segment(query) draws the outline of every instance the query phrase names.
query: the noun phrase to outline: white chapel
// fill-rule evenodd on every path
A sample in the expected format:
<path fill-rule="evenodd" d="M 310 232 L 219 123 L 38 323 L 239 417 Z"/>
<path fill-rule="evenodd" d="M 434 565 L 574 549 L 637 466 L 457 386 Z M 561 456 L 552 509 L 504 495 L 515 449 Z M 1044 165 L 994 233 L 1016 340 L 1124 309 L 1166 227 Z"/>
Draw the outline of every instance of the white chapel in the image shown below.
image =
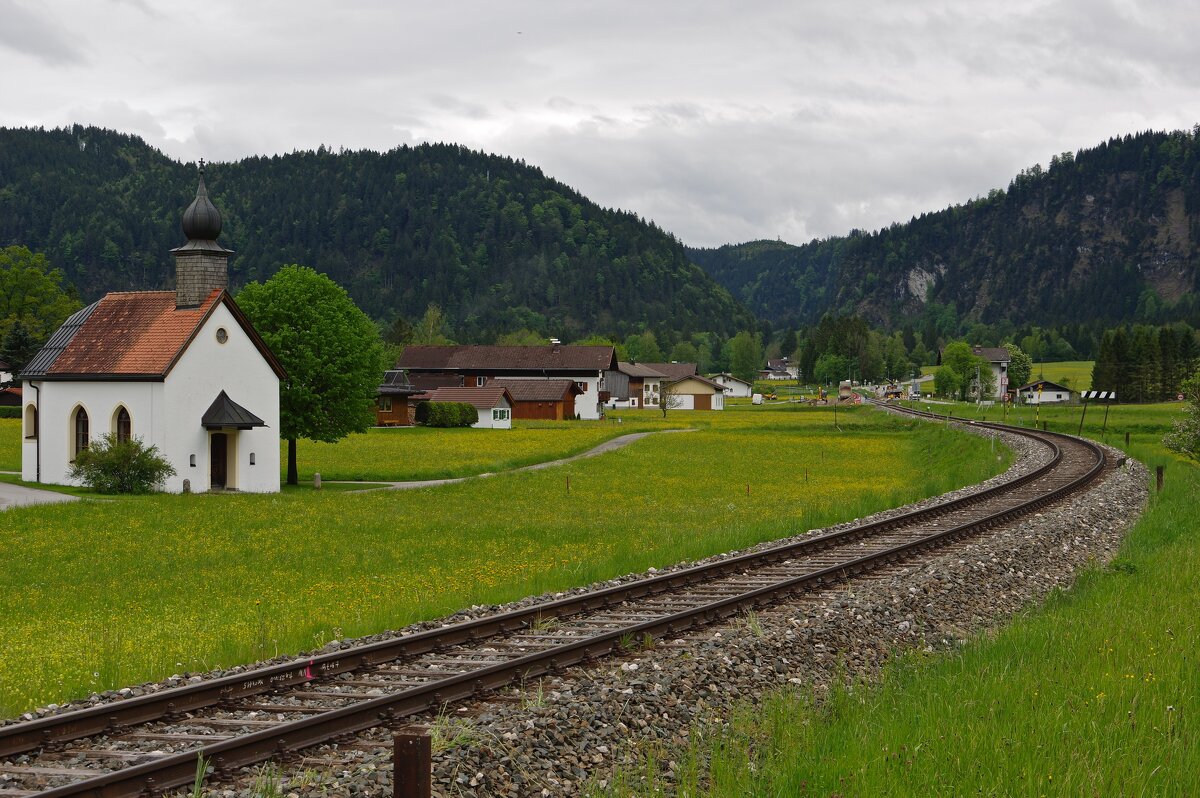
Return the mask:
<path fill-rule="evenodd" d="M 176 265 L 175 291 L 112 292 L 67 319 L 23 370 L 22 480 L 70 485 L 69 469 L 78 452 L 106 433 L 138 438 L 155 446 L 177 471 L 162 487 L 169 492 L 193 491 L 226 490 L 274 492 L 280 491 L 279 384 L 286 373 L 227 291 L 229 251 L 216 242 L 223 224 L 219 213 L 207 195 L 202 164 L 196 197 L 183 214 L 182 227 L 188 241 L 172 251 Z"/>

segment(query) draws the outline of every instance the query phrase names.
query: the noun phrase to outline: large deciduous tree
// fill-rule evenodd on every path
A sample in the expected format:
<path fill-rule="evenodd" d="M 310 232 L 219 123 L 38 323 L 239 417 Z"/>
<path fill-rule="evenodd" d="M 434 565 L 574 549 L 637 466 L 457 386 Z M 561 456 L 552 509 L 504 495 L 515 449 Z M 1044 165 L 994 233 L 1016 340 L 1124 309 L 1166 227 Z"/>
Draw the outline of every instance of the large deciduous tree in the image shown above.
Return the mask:
<path fill-rule="evenodd" d="M 27 361 L 68 316 L 80 309 L 81 303 L 73 285 L 66 282 L 61 271 L 52 267 L 46 257 L 40 253 L 35 254 L 24 246 L 11 246 L 0 249 L 0 344 L 5 358 L 14 368 L 14 373 L 24 367 Z"/>
<path fill-rule="evenodd" d="M 730 357 L 730 372 L 737 378 L 751 382 L 755 380 L 763 366 L 763 351 L 759 338 L 747 331 L 742 331 L 729 341 Z"/>
<path fill-rule="evenodd" d="M 388 363 L 377 328 L 337 283 L 309 268 L 290 264 L 264 283 L 251 282 L 238 295 L 236 300 L 287 371 L 288 378 L 281 386 L 281 436 L 288 440 L 287 484 L 297 484 L 296 445 L 298 438 L 332 443 L 351 433 L 364 431 L 374 423 L 374 399 Z"/>

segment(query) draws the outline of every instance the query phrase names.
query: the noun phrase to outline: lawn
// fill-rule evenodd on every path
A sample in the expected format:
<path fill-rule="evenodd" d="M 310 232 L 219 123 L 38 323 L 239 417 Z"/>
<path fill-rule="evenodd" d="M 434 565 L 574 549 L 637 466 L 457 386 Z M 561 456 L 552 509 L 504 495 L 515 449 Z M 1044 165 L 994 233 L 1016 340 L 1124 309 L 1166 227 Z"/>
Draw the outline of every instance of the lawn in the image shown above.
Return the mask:
<path fill-rule="evenodd" d="M 915 425 L 868 409 L 839 412 L 840 433 L 827 409 L 756 410 L 678 414 L 664 422 L 658 414 L 629 412 L 621 428 L 691 422 L 698 431 L 652 436 L 618 451 L 548 470 L 504 475 L 436 488 L 365 493 L 294 491 L 278 495 L 207 495 L 134 497 L 5 511 L 0 544 L 8 559 L 0 577 L 0 712 L 8 716 L 34 705 L 189 670 L 201 670 L 319 646 L 330 639 L 393 628 L 477 603 L 493 603 L 712 554 L 816 527 L 980 480 L 1005 465 L 990 456 L 987 442 L 931 425 Z M 436 437 L 428 437 L 428 458 L 449 459 Z"/>
<path fill-rule="evenodd" d="M 663 426 L 648 415 L 643 419 L 631 419 L 622 423 L 517 421 L 511 430 L 471 429 L 439 429 L 420 427 L 371 429 L 366 434 L 354 434 L 334 444 L 298 441 L 297 456 L 300 478 L 309 482 L 315 473 L 320 473 L 323 480 L 378 480 L 395 481 L 451 478 L 503 470 L 578 454 L 616 436 Z M 281 441 L 281 466 L 286 477 L 287 443 Z M 673 415 L 666 426 L 684 426 Z"/>
<path fill-rule="evenodd" d="M 710 749 L 682 755 L 692 760 L 712 754 L 711 783 L 682 785 L 679 793 L 697 796 L 874 795 L 1194 795 L 1200 787 L 1200 729 L 1195 718 L 1200 696 L 1195 653 L 1200 649 L 1200 544 L 1196 534 L 1200 508 L 1200 467 L 1161 448 L 1165 422 L 1180 411 L 1178 404 L 1120 408 L 1131 437 L 1128 452 L 1150 466 L 1165 465 L 1167 480 L 1111 565 L 1084 573 L 1070 592 L 1056 595 L 1041 609 L 955 652 L 933 656 L 909 655 L 894 662 L 878 686 L 837 692 L 826 702 L 779 694 L 741 716 L 730 732 Z"/>
<path fill-rule="evenodd" d="M 14 419 L 0 418 L 0 471 L 21 471 L 21 419 Z"/>

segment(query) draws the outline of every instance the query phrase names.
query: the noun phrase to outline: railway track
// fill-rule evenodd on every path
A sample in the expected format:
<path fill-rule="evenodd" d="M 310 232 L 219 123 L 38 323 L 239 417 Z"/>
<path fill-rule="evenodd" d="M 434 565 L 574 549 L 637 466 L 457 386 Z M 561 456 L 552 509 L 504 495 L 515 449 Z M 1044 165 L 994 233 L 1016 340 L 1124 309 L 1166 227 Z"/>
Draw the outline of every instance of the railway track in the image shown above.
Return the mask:
<path fill-rule="evenodd" d="M 0 798 L 40 796 L 127 796 L 167 790 L 193 781 L 199 756 L 216 769 L 217 775 L 380 725 L 401 726 L 420 713 L 640 645 L 646 639 L 677 635 L 904 559 L 1030 513 L 1088 485 L 1106 467 L 1103 451 L 1094 443 L 1064 435 L 966 421 L 973 426 L 1028 436 L 1046 448 L 1047 463 L 1021 476 L 973 494 L 889 518 L 538 605 L 326 654 L 0 728 Z"/>

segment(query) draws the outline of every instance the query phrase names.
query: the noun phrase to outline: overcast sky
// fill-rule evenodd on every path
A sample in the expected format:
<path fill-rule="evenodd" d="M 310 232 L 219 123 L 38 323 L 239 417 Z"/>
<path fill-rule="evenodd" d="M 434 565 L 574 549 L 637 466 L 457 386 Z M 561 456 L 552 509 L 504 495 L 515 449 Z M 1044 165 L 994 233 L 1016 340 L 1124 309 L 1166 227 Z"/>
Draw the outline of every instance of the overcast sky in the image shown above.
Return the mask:
<path fill-rule="evenodd" d="M 386 150 L 402 144 L 441 140 L 527 160 L 601 204 L 635 211 L 698 247 L 770 237 L 797 243 L 858 228 L 873 229 L 1001 188 L 1022 168 L 1127 132 L 1194 127 L 1200 118 L 1200 8 L 1190 2 L 1092 0 L 976 2 L 754 2 L 514 2 L 507 0 L 448 0 L 432 3 L 328 1 L 0 0 L 0 126 L 95 124 L 139 135 L 174 158 L 221 161 L 318 147 Z"/>

